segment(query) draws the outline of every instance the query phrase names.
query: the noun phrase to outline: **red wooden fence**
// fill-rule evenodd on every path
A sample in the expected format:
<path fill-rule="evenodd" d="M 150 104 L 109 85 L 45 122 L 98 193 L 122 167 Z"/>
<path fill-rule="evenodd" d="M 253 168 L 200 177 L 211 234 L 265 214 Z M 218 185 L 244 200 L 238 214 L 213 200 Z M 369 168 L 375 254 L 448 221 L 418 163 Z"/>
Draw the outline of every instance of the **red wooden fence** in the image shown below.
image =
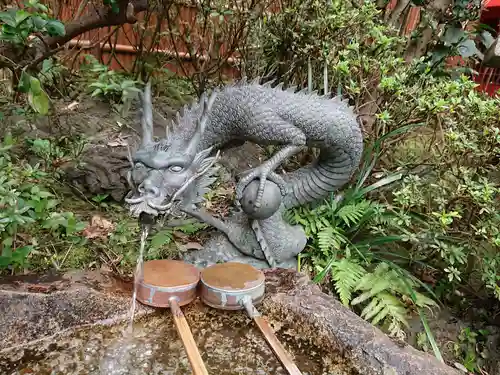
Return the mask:
<path fill-rule="evenodd" d="M 82 54 L 91 54 L 114 70 L 131 70 L 141 50 L 141 42 L 160 59 L 161 67 L 182 75 L 193 73 L 194 69 L 192 62 L 194 58 L 201 60 L 208 57 L 202 55 L 190 56 L 180 38 L 172 41 L 169 35 L 167 22 L 163 20 L 159 28 L 162 35 L 153 47 L 150 37 L 141 38 L 145 27 L 150 31 L 155 29 L 159 21 L 156 13 L 148 14 L 147 25 L 144 21 L 145 13 L 138 15 L 139 22 L 133 25 L 128 24 L 118 27 L 97 29 L 83 34 L 71 41 L 66 52 L 66 62 L 76 68 L 75 63 L 82 62 Z M 55 9 L 55 16 L 65 22 L 71 21 L 80 15 L 91 10 L 92 2 L 87 2 L 87 7 L 80 10 L 80 5 L 85 0 L 44 0 L 51 4 L 51 9 Z M 198 10 L 197 6 L 185 3 L 174 5 L 178 11 L 176 18 L 170 21 L 178 26 L 181 33 L 188 26 L 195 37 L 197 33 L 195 20 Z M 498 70 L 479 66 L 475 68 L 480 72 L 474 78 L 480 85 L 479 90 L 484 91 L 492 95 L 500 88 L 500 74 Z M 420 21 L 421 7 L 412 5 L 409 11 L 400 21 L 402 34 L 407 35 L 416 29 Z M 500 18 L 500 0 L 484 0 L 485 8 L 480 22 L 493 23 L 496 29 Z M 222 67 L 223 75 L 234 76 L 238 74 L 238 70 L 235 66 L 237 61 L 237 56 L 230 56 Z M 278 12 L 279 0 L 269 0 L 266 11 L 271 12 Z M 393 9 L 399 0 L 390 0 L 387 6 L 389 10 Z M 455 64 L 461 63 L 452 58 L 448 63 Z M 177 65 L 177 61 L 179 57 L 183 60 L 182 66 Z M 200 37 L 200 43 L 209 44 L 207 40 Z M 224 45 L 219 52 L 225 54 Z"/>
<path fill-rule="evenodd" d="M 117 27 L 104 28 L 92 30 L 81 35 L 70 42 L 65 54 L 65 61 L 73 67 L 81 61 L 84 54 L 91 54 L 98 58 L 102 63 L 114 70 L 131 70 L 140 51 L 145 49 L 155 54 L 161 60 L 163 65 L 158 68 L 164 68 L 179 74 L 192 73 L 194 68 L 191 60 L 195 58 L 201 61 L 209 58 L 206 54 L 196 53 L 193 58 L 182 41 L 182 37 L 172 40 L 168 32 L 168 24 L 165 19 L 159 21 L 159 15 L 155 11 L 148 14 L 144 12 L 138 15 L 138 22 L 134 24 L 127 24 Z M 197 31 L 196 19 L 198 8 L 187 4 L 176 4 L 176 18 L 172 20 L 180 33 L 189 28 L 192 39 L 197 38 L 197 43 L 204 45 L 209 45 L 209 40 Z M 82 0 L 67 0 L 57 8 L 59 8 L 56 16 L 66 23 L 74 19 Z M 237 73 L 235 65 L 238 56 L 227 56 L 227 47 L 223 44 L 218 53 L 222 56 L 228 57 L 226 63 L 222 66 L 223 74 L 232 76 Z M 152 36 L 158 25 L 159 36 L 153 46 Z M 176 57 L 184 61 L 182 67 L 178 66 Z M 88 12 L 90 4 L 81 13 Z"/>

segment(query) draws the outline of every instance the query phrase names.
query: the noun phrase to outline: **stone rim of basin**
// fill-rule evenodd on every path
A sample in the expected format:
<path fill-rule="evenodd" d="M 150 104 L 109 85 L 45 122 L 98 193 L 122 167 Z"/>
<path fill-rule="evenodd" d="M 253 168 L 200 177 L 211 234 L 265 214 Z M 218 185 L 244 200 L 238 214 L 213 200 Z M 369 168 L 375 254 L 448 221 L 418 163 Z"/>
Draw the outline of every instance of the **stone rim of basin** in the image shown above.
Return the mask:
<path fill-rule="evenodd" d="M 382 332 L 344 306 L 333 297 L 324 293 L 305 276 L 293 270 L 277 269 L 263 270 L 266 278 L 266 295 L 259 308 L 269 319 L 283 325 L 289 324 L 313 340 L 312 344 L 338 354 L 339 360 L 350 365 L 355 370 L 364 375 L 387 375 L 391 374 L 420 375 L 424 374 L 441 375 L 457 375 L 462 373 L 440 362 L 431 355 L 417 350 L 410 346 L 396 343 Z M 33 292 L 24 284 L 5 283 L 6 279 L 0 280 L 0 316 L 11 324 L 0 325 L 0 365 L 17 352 L 17 356 L 46 337 L 52 337 L 57 332 L 66 332 L 90 325 L 113 324 L 127 319 L 130 295 L 116 290 L 112 277 L 104 273 L 92 272 L 65 273 L 60 280 L 38 283 L 37 288 L 48 292 Z M 138 309 L 138 316 L 156 313 L 155 309 L 140 305 Z"/>

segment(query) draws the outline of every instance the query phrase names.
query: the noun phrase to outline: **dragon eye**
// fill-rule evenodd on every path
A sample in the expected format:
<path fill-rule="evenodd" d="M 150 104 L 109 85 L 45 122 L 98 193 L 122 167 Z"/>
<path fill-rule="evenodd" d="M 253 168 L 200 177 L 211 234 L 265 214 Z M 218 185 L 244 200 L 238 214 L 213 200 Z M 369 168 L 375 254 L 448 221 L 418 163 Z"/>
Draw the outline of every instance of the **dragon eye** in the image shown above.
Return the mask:
<path fill-rule="evenodd" d="M 184 169 L 180 166 L 179 166 L 173 165 L 175 166 L 171 166 L 169 169 L 173 172 L 176 172 L 177 173 L 182 171 Z"/>

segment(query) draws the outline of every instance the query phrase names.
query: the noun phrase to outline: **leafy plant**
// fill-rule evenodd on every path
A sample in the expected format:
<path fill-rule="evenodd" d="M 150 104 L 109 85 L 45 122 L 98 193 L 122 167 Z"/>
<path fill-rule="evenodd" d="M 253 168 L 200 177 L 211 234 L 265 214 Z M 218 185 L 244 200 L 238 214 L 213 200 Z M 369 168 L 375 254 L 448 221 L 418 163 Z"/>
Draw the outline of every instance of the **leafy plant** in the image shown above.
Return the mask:
<path fill-rule="evenodd" d="M 89 89 L 92 91 L 91 96 L 94 97 L 100 97 L 105 99 L 112 103 L 114 107 L 124 115 L 128 113 L 132 100 L 136 98 L 141 91 L 140 87 L 141 82 L 136 80 L 128 79 L 125 74 L 110 70 L 107 66 L 100 64 L 92 55 L 87 55 L 84 67 L 86 71 L 94 74 L 98 74 L 96 80 L 89 85 Z"/>
<path fill-rule="evenodd" d="M 485 345 L 489 332 L 483 329 L 475 331 L 467 327 L 462 329 L 458 338 L 458 342 L 454 343 L 454 349 L 456 357 L 460 359 L 464 367 L 469 371 L 473 373 L 477 372 L 482 373 L 481 369 L 483 366 L 484 359 L 488 357 L 488 354 Z"/>
<path fill-rule="evenodd" d="M 500 297 L 498 237 L 500 204 L 498 171 L 500 150 L 498 122 L 500 107 L 499 99 L 482 95 L 470 77 L 458 74 L 459 70 L 440 66 L 439 70 L 428 56 L 405 62 L 402 57 L 410 40 L 401 37 L 381 21 L 373 1 L 354 6 L 348 2 L 334 2 L 330 8 L 321 3 L 285 1 L 285 11 L 267 17 L 255 37 L 259 44 L 247 57 L 257 72 L 277 76 L 288 82 L 307 83 L 309 72 L 313 78 L 310 86 L 343 95 L 355 106 L 365 132 L 365 156 L 356 177 L 345 192 L 316 206 L 298 209 L 288 213 L 292 222 L 303 225 L 309 238 L 307 252 L 300 257 L 300 266 L 309 268 L 317 281 L 331 286 L 342 302 L 370 321 L 380 324 L 391 333 L 402 336 L 408 314 L 418 313 L 422 321 L 429 346 L 442 361 L 438 346 L 427 323 L 425 308 L 436 306 L 437 301 L 446 302 L 452 307 L 465 303 L 470 292 L 485 298 Z M 452 22 L 442 41 L 452 55 L 461 44 L 468 45 L 471 35 Z M 483 46 L 492 42 L 487 33 L 481 33 Z"/>
<path fill-rule="evenodd" d="M 2 23 L 0 35 L 0 39 L 21 46 L 27 44 L 28 39 L 31 35 L 37 33 L 42 34 L 47 34 L 51 36 L 60 36 L 65 35 L 65 29 L 64 24 L 57 20 L 53 19 L 48 16 L 49 8 L 37 0 L 29 0 L 24 3 L 25 9 L 10 9 L 0 13 L 0 20 Z"/>
<path fill-rule="evenodd" d="M 34 139 L 27 139 L 28 150 L 38 157 L 42 160 L 45 171 L 51 173 L 55 178 L 59 178 L 62 176 L 63 172 L 61 168 L 66 162 L 78 160 L 84 149 L 87 140 L 80 136 L 74 136 L 72 137 L 62 137 L 51 139 L 44 139 L 40 138 Z"/>
<path fill-rule="evenodd" d="M 59 200 L 44 186 L 47 181 L 47 174 L 37 166 L 21 163 L 17 164 L 13 159 L 10 152 L 15 141 L 8 135 L 3 141 L 0 151 L 0 245 L 1 252 L 0 261 L 0 269 L 10 268 L 14 270 L 25 266 L 29 254 L 47 245 L 46 241 L 50 237 L 66 243 L 78 244 L 85 240 L 78 234 L 86 226 L 73 213 L 57 211 Z"/>
<path fill-rule="evenodd" d="M 378 223 L 390 220 L 394 217 L 398 217 L 398 213 L 379 203 L 367 200 L 359 189 L 353 188 L 339 202 L 333 198 L 314 208 L 300 208 L 294 210 L 291 222 L 303 224 L 309 239 L 309 252 L 303 257 L 310 258 L 316 276 L 313 281 L 320 282 L 326 279 L 327 275 L 331 275 L 333 286 L 343 304 L 347 306 L 363 305 L 360 315 L 374 324 L 383 323 L 391 335 L 404 336 L 402 328 L 407 325 L 407 317 L 412 307 L 419 308 L 437 306 L 434 301 L 416 291 L 422 287 L 421 283 L 394 263 L 386 259 L 384 249 L 393 242 L 404 242 L 403 233 L 394 233 L 390 235 L 378 236 L 370 229 Z M 394 179 L 389 176 L 384 182 L 389 183 Z"/>
<path fill-rule="evenodd" d="M 29 43 L 29 39 L 33 37 L 37 38 L 41 38 L 45 35 L 54 36 L 61 36 L 65 35 L 65 29 L 64 24 L 59 21 L 49 17 L 49 11 L 48 7 L 37 0 L 29 0 L 24 3 L 25 9 L 10 9 L 0 13 L 0 21 L 2 22 L 0 34 L 0 40 L 13 44 L 16 48 L 21 49 Z M 32 109 L 45 116 L 49 110 L 50 102 L 49 97 L 43 88 L 39 78 L 30 73 L 31 65 L 27 65 L 20 73 L 17 89 L 19 92 L 28 94 L 28 101 Z"/>

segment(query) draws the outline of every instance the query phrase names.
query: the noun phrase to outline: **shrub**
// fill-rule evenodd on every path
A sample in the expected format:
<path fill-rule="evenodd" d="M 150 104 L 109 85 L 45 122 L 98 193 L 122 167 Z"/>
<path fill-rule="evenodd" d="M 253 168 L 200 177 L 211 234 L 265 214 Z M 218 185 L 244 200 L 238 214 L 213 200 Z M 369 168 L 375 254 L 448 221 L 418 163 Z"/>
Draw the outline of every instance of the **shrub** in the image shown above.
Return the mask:
<path fill-rule="evenodd" d="M 326 79 L 327 89 L 349 97 L 364 121 L 366 155 L 355 182 L 348 186 L 341 199 L 331 199 L 315 207 L 301 208 L 290 213 L 292 221 L 303 224 L 309 237 L 308 252 L 303 257 L 316 275 L 315 281 L 329 280 L 343 303 L 352 305 L 362 304 L 361 315 L 375 323 L 382 322 L 392 334 L 401 335 L 406 314 L 434 304 L 424 294 L 435 298 L 453 298 L 457 289 L 466 292 L 472 288 L 484 290 L 483 296 L 499 298 L 499 180 L 499 100 L 478 93 L 472 80 L 449 67 L 446 75 L 435 74 L 434 67 L 424 59 L 406 62 L 402 58 L 406 41 L 381 22 L 378 11 L 372 1 L 358 5 L 337 1 L 330 8 L 316 2 L 300 2 L 286 1 L 284 12 L 267 17 L 258 34 L 261 45 L 246 59 L 261 63 L 257 70 L 305 85 L 310 62 L 314 88 L 323 86 Z"/>
<path fill-rule="evenodd" d="M 82 244 L 85 240 L 78 233 L 85 228 L 85 224 L 72 213 L 58 210 L 59 201 L 51 191 L 48 176 L 38 165 L 32 166 L 16 159 L 10 151 L 15 142 L 10 136 L 6 136 L 0 148 L 0 265 L 0 269 L 7 269 L 15 270 L 27 266 L 28 255 L 32 252 L 45 249 L 55 244 L 69 246 Z"/>

